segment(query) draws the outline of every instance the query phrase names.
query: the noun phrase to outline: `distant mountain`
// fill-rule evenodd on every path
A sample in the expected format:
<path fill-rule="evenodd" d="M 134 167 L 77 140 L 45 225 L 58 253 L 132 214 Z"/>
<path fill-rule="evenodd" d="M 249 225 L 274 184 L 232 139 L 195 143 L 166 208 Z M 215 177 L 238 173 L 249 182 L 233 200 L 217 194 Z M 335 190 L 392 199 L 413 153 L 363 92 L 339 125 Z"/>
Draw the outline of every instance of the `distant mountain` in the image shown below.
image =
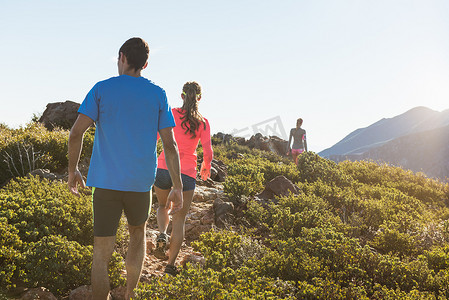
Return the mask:
<path fill-rule="evenodd" d="M 378 147 L 373 148 L 361 154 L 337 155 L 330 156 L 330 159 L 338 162 L 347 159 L 352 161 L 359 160 L 371 160 L 379 162 L 384 162 L 417 172 L 423 172 L 430 177 L 439 178 L 448 182 L 449 174 L 449 125 L 435 129 L 416 133 L 397 138 Z"/>
<path fill-rule="evenodd" d="M 383 119 L 365 128 L 355 130 L 334 146 L 319 153 L 319 154 L 337 162 L 345 160 L 371 160 L 379 162 L 384 162 L 417 172 L 423 172 L 429 176 L 439 178 L 447 181 L 449 176 L 449 110 L 437 112 L 424 107 L 417 107 L 391 119 Z"/>
<path fill-rule="evenodd" d="M 360 155 L 370 150 L 381 146 L 391 141 L 400 137 L 424 131 L 435 129 L 449 125 L 449 110 L 438 112 L 425 107 L 416 107 L 406 112 L 392 118 L 384 118 L 365 128 L 360 128 L 352 132 L 343 139 L 333 146 L 320 152 L 319 156 L 328 157 L 339 155 Z"/>

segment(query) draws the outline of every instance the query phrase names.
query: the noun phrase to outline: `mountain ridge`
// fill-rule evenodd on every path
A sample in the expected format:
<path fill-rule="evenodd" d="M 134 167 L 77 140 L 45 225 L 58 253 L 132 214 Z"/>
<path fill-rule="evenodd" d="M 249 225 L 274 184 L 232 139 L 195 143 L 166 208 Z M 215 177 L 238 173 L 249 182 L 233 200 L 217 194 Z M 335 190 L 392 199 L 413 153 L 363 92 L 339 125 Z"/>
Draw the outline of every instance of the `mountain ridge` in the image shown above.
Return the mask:
<path fill-rule="evenodd" d="M 348 144 L 353 147 L 342 154 L 330 154 L 326 157 L 336 162 L 340 162 L 346 160 L 354 161 L 363 160 L 371 160 L 380 163 L 385 163 L 401 167 L 416 172 L 423 172 L 428 176 L 448 181 L 449 173 L 449 109 L 439 112 L 430 110 L 426 112 L 419 107 L 412 113 L 416 115 L 422 113 L 427 114 L 427 117 L 421 117 L 414 126 L 410 127 L 409 132 L 404 131 L 405 124 L 410 124 L 411 118 L 410 110 L 401 115 L 388 119 L 382 119 L 365 128 L 355 130 L 341 141 L 332 147 L 327 149 L 341 150 L 343 148 L 334 147 L 340 143 L 344 145 L 352 141 L 347 137 L 356 136 L 360 134 L 366 134 L 370 132 L 366 128 L 370 128 L 371 132 L 379 125 L 381 130 L 389 130 L 394 133 L 402 132 L 403 134 L 394 138 L 377 142 L 373 142 L 360 146 L 356 143 Z M 397 122 L 405 119 L 405 123 Z M 402 126 L 401 128 L 393 127 L 398 125 Z M 324 156 L 323 152 L 318 153 L 322 156 Z M 358 143 L 364 140 L 358 139 Z M 388 121 L 394 119 L 394 122 Z"/>
<path fill-rule="evenodd" d="M 417 132 L 419 132 L 449 125 L 449 109 L 439 112 L 423 106 L 419 106 L 411 109 L 402 114 L 389 118 L 383 118 L 376 122 L 366 127 L 357 129 L 350 133 L 336 144 L 331 147 L 319 152 L 320 156 L 329 158 L 332 155 L 340 155 L 361 154 L 373 148 L 378 147 L 396 138 Z"/>

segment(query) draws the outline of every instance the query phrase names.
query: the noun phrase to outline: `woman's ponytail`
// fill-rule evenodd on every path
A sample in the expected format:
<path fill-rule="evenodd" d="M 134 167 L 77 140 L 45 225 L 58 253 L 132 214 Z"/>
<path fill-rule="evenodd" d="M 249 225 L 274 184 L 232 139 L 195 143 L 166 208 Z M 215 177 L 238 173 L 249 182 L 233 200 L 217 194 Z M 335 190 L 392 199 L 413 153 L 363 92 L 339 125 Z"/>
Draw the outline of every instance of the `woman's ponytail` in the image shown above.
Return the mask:
<path fill-rule="evenodd" d="M 198 83 L 193 81 L 194 82 L 187 82 L 183 87 L 184 102 L 182 108 L 184 110 L 184 114 L 181 118 L 181 128 L 185 129 L 185 134 L 190 133 L 192 138 L 195 138 L 197 130 L 202 123 L 206 130 L 206 124 L 204 119 L 198 110 L 198 100 L 201 95 L 201 88 Z"/>

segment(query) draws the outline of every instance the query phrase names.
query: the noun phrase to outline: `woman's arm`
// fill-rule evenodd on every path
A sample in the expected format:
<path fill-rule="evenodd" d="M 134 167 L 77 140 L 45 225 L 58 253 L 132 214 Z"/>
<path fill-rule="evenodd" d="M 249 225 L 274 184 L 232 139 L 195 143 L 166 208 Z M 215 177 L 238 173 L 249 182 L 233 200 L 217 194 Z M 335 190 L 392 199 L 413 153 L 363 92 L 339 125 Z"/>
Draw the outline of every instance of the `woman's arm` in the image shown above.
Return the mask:
<path fill-rule="evenodd" d="M 201 167 L 200 174 L 203 180 L 206 180 L 209 176 L 210 174 L 211 164 L 213 157 L 213 152 L 211 140 L 210 127 L 209 123 L 207 119 L 205 119 L 206 124 L 206 128 L 202 131 L 200 138 L 203 150 L 203 162 Z"/>
<path fill-rule="evenodd" d="M 290 150 L 290 146 L 292 138 L 292 129 L 290 132 L 289 140 L 287 145 L 286 150 L 287 155 L 289 154 Z"/>

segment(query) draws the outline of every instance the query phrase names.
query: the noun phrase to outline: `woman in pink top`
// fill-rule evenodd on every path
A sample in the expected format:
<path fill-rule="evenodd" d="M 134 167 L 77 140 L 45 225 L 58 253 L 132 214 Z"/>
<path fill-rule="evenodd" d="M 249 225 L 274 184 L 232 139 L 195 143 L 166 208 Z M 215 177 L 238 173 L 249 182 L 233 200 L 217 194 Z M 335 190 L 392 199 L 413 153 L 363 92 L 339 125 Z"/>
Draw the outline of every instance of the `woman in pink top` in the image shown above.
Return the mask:
<path fill-rule="evenodd" d="M 183 87 L 183 91 L 181 95 L 183 102 L 182 107 L 172 109 L 176 125 L 173 130 L 178 147 L 181 167 L 181 174 L 183 185 L 183 208 L 172 215 L 172 228 L 168 261 L 165 271 L 165 273 L 172 275 L 176 275 L 178 271 L 174 264 L 182 244 L 184 237 L 184 231 L 185 219 L 190 207 L 193 198 L 195 187 L 197 171 L 197 160 L 196 149 L 200 139 L 203 149 L 203 162 L 201 166 L 200 175 L 203 180 L 207 180 L 210 175 L 211 162 L 213 157 L 209 122 L 198 112 L 198 104 L 201 99 L 201 88 L 197 82 L 187 82 Z M 154 185 L 159 205 L 157 212 L 157 220 L 160 233 L 157 239 L 157 247 L 154 253 L 158 258 L 166 258 L 165 253 L 166 245 L 168 241 L 167 228 L 170 220 L 169 215 L 170 208 L 166 207 L 167 199 L 171 189 L 172 185 L 171 179 L 166 165 L 164 153 L 163 151 L 158 158 L 158 166 L 157 173 Z"/>

